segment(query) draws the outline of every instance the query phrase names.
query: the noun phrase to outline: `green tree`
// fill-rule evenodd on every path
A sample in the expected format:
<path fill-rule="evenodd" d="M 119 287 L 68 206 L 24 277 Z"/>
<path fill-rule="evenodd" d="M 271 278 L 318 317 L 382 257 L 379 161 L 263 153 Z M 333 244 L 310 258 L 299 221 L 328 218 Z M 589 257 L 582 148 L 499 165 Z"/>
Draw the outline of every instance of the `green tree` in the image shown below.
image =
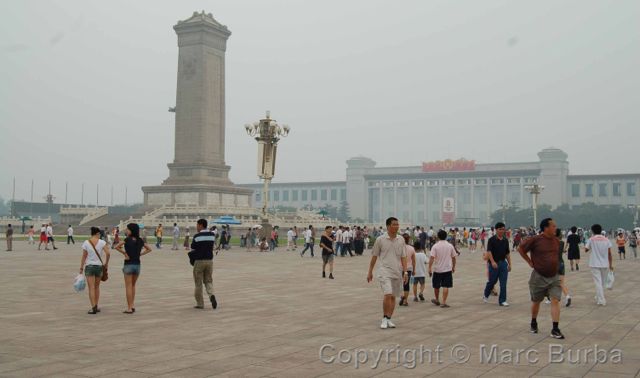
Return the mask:
<path fill-rule="evenodd" d="M 346 222 L 350 220 L 350 212 L 349 205 L 347 201 L 342 201 L 338 210 L 337 217 L 337 219 L 343 222 Z"/>
<path fill-rule="evenodd" d="M 338 209 L 334 206 L 327 204 L 326 204 L 318 210 L 323 213 L 325 217 L 327 217 L 333 219 L 337 219 L 338 215 Z"/>
<path fill-rule="evenodd" d="M 0 197 L 0 216 L 5 216 L 10 215 L 11 208 L 10 207 L 10 201 L 5 201 L 4 198 Z"/>
<path fill-rule="evenodd" d="M 560 227 L 565 229 L 574 226 L 587 228 L 596 223 L 602 225 L 604 229 L 618 228 L 631 229 L 633 225 L 634 214 L 632 210 L 620 206 L 602 205 L 597 205 L 593 203 L 586 203 L 581 205 L 571 207 L 566 204 L 560 206 L 552 210 L 549 205 L 539 205 L 537 212 L 539 221 L 547 217 L 553 218 Z M 502 221 L 503 215 L 508 227 L 514 227 L 529 226 L 533 224 L 533 209 L 525 209 L 507 208 L 509 209 L 495 211 L 491 216 L 493 222 Z"/>

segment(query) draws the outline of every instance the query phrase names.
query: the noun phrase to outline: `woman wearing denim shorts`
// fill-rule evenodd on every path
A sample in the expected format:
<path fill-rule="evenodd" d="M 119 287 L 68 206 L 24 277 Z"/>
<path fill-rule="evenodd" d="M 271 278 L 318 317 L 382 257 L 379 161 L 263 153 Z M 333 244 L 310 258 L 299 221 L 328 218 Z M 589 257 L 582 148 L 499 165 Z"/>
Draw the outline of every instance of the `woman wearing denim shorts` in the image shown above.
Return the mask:
<path fill-rule="evenodd" d="M 103 268 L 107 268 L 110 257 L 109 247 L 105 241 L 100 239 L 100 229 L 96 227 L 91 227 L 91 235 L 90 239 L 84 242 L 82 246 L 82 253 L 80 273 L 84 272 L 86 279 L 91 306 L 91 310 L 87 314 L 96 314 L 100 311 L 98 305 L 100 294 L 100 284 L 103 272 Z"/>
<path fill-rule="evenodd" d="M 123 271 L 125 283 L 127 304 L 128 308 L 123 313 L 132 315 L 135 311 L 134 301 L 135 297 L 135 285 L 140 274 L 141 266 L 140 257 L 152 251 L 150 247 L 143 240 L 140 236 L 140 230 L 138 224 L 133 223 L 129 223 L 125 231 L 126 239 L 122 241 L 116 246 L 116 250 L 124 255 L 124 262 Z"/>

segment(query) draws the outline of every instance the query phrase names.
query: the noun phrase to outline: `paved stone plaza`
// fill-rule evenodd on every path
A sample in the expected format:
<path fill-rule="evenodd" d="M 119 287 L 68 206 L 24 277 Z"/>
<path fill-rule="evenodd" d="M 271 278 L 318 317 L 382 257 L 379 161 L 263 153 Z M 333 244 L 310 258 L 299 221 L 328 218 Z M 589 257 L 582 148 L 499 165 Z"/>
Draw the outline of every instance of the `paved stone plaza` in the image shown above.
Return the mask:
<path fill-rule="evenodd" d="M 336 259 L 335 280 L 321 279 L 321 258 L 302 258 L 281 248 L 277 253 L 247 253 L 239 249 L 224 252 L 214 262 L 214 286 L 221 305 L 217 310 L 195 310 L 190 266 L 183 252 L 170 251 L 170 246 L 144 257 L 138 289 L 135 315 L 125 315 L 124 285 L 120 269 L 123 258 L 116 252 L 113 256 L 109 281 L 102 286 L 101 314 L 87 315 L 89 304 L 86 292 L 75 294 L 71 285 L 80 263 L 80 246 L 61 245 L 59 251 L 43 253 L 19 241 L 12 252 L 0 252 L 0 376 L 102 376 L 125 377 L 167 376 L 182 377 L 231 376 L 313 377 L 320 376 L 488 376 L 492 377 L 539 376 L 637 376 L 640 370 L 640 281 L 638 260 L 615 261 L 617 276 L 614 290 L 607 292 L 607 307 L 596 307 L 591 276 L 584 259 L 581 272 L 567 272 L 568 283 L 573 295 L 573 306 L 562 310 L 561 328 L 567 340 L 554 340 L 547 336 L 551 328 L 548 306 L 543 304 L 539 319 L 540 335 L 529 334 L 528 266 L 516 255 L 509 285 L 509 308 L 499 308 L 493 296 L 491 305 L 482 303 L 481 290 L 486 278 L 479 253 L 462 252 L 447 310 L 428 304 L 410 302 L 410 307 L 397 309 L 393 319 L 399 328 L 380 331 L 381 295 L 378 285 L 365 283 L 369 256 Z M 397 364 L 394 351 L 388 364 L 384 356 L 375 370 L 373 354 L 356 370 L 355 361 L 326 363 L 320 359 L 320 348 L 327 343 L 323 357 L 327 361 L 344 349 L 380 350 L 397 348 L 401 351 L 432 349 L 432 361 L 426 358 L 413 369 Z M 578 363 L 549 363 L 549 344 L 557 344 L 575 350 L 620 348 L 623 362 L 596 364 L 593 353 Z M 519 363 L 480 363 L 480 344 L 497 345 L 500 350 L 532 349 L 538 354 L 521 355 Z M 459 343 L 457 358 L 465 359 L 468 350 L 471 360 L 461 365 L 451 360 L 451 348 Z M 443 349 L 439 359 L 435 351 L 439 344 Z M 340 356 L 348 361 L 347 351 Z"/>

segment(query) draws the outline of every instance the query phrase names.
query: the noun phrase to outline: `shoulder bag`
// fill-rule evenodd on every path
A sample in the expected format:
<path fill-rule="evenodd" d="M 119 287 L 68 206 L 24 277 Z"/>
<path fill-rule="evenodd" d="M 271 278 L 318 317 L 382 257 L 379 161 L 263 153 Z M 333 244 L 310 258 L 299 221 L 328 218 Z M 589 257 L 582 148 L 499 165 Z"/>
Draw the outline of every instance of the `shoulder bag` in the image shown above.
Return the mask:
<path fill-rule="evenodd" d="M 103 271 L 102 272 L 101 281 L 107 281 L 108 279 L 108 274 L 107 267 L 102 260 L 100 255 L 97 251 L 94 244 L 89 240 L 89 242 L 100 261 L 101 262 Z"/>

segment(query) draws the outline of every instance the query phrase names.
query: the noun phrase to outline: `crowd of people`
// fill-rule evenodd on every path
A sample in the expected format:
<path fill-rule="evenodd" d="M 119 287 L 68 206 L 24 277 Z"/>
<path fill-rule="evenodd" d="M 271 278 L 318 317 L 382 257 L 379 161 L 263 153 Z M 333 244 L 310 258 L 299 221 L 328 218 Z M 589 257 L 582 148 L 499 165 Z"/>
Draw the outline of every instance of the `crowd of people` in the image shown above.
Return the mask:
<path fill-rule="evenodd" d="M 386 220 L 387 232 L 375 240 L 367 280 L 371 282 L 374 276 L 373 270 L 377 263 L 376 279 L 381 287 L 383 295 L 383 317 L 380 328 L 384 329 L 397 327 L 391 320 L 394 311 L 396 298 L 400 298 L 399 306 L 408 306 L 409 282 L 413 281 L 414 301 L 425 301 L 423 294 L 425 277 L 424 265 L 428 265 L 428 273 L 431 278 L 434 295 L 430 302 L 442 308 L 448 308 L 447 300 L 449 291 L 452 287 L 457 258 L 460 254 L 458 246 L 466 246 L 473 254 L 478 244 L 483 252 L 483 260 L 486 267 L 487 280 L 484 286 L 482 299 L 486 303 L 490 302 L 490 296 L 498 294 L 498 306 L 507 307 L 507 284 L 512 265 L 510 253 L 514 249 L 532 269 L 528 283 L 531 303 L 531 333 L 539 333 L 537 319 L 542 301 L 549 304 L 552 323 L 550 336 L 557 339 L 565 339 L 559 327 L 562 296 L 566 297 L 563 306 L 571 306 L 571 297 L 565 278 L 564 253 L 568 255 L 572 271 L 579 271 L 580 245 L 584 246 L 585 252 L 589 254 L 589 264 L 595 288 L 595 301 L 598 306 L 606 306 L 604 289 L 613 273 L 612 242 L 607 236 L 601 225 L 594 224 L 587 232 L 572 226 L 567 232 L 559 229 L 552 218 L 543 219 L 538 230 L 530 228 L 513 231 L 506 228 L 505 223 L 499 222 L 489 230 L 441 229 L 436 232 L 425 232 L 423 228 L 415 228 L 413 235 L 408 229 L 400 237 L 398 219 L 390 218 Z M 615 238 L 620 260 L 624 260 L 627 242 L 636 256 L 638 230 L 626 233 L 620 229 Z M 425 248 L 429 250 L 429 261 L 426 260 Z M 499 283 L 499 295 L 494 287 Z M 420 295 L 416 290 L 420 284 Z M 437 241 L 431 236 L 436 235 Z"/>
<path fill-rule="evenodd" d="M 414 302 L 426 302 L 425 294 L 426 278 L 430 277 L 433 294 L 430 303 L 444 309 L 451 307 L 448 301 L 459 256 L 465 247 L 471 255 L 481 250 L 486 276 L 481 299 L 488 304 L 493 296 L 498 296 L 498 306 L 508 307 L 508 278 L 512 268 L 511 252 L 515 250 L 532 269 L 528 282 L 531 305 L 530 332 L 538 333 L 537 318 L 542 302 L 549 304 L 552 321 L 551 337 L 560 339 L 565 338 L 559 328 L 561 306 L 571 307 L 572 299 L 566 278 L 564 255 L 566 254 L 570 271 L 579 272 L 582 250 L 589 255 L 588 267 L 591 272 L 595 288 L 595 303 L 599 306 L 606 306 L 605 289 L 613 271 L 614 242 L 619 261 L 626 259 L 626 249 L 628 245 L 636 259 L 639 230 L 604 230 L 598 223 L 585 230 L 574 226 L 566 230 L 559 229 L 553 219 L 545 218 L 538 227 L 508 229 L 502 221 L 489 228 L 458 228 L 438 229 L 419 227 L 400 229 L 398 219 L 391 217 L 386 220 L 386 229 L 363 226 L 327 226 L 318 238 L 312 224 L 305 228 L 291 227 L 286 232 L 286 251 L 297 251 L 300 238 L 304 245 L 299 254 L 303 258 L 308 250 L 314 258 L 314 246 L 319 245 L 322 258 L 322 278 L 335 279 L 334 262 L 336 257 L 362 256 L 366 249 L 371 249 L 371 258 L 366 278 L 368 282 L 377 281 L 383 293 L 383 316 L 380 328 L 385 329 L 397 327 L 391 320 L 398 300 L 398 306 L 409 306 L 409 298 L 412 292 Z M 141 272 L 141 257 L 152 252 L 144 228 L 130 222 L 122 235 L 118 226 L 112 229 L 92 227 L 90 238 L 82 243 L 82 251 L 80 273 L 85 275 L 91 307 L 88 314 L 99 314 L 100 283 L 108 279 L 108 269 L 112 249 L 122 254 L 127 308 L 123 312 L 127 314 L 135 313 L 136 284 Z M 231 228 L 227 225 L 209 227 L 206 220 L 200 218 L 196 225 L 196 232 L 192 239 L 189 227 L 182 230 L 174 222 L 172 232 L 172 250 L 183 249 L 188 252 L 193 269 L 195 308 L 204 309 L 204 288 L 214 310 L 218 303 L 213 290 L 212 272 L 214 255 L 231 247 Z M 266 235 L 258 226 L 248 229 L 240 235 L 240 246 L 246 250 L 273 251 L 279 247 L 279 228 L 275 227 Z M 52 224 L 43 224 L 40 230 L 39 251 L 44 243 L 44 250 L 56 249 Z M 162 249 L 163 227 L 160 223 L 154 230 L 155 248 Z M 13 229 L 10 224 L 6 229 L 7 251 L 12 250 Z M 32 225 L 26 233 L 28 244 L 35 245 L 35 231 Z M 69 225 L 67 231 L 67 244 L 75 244 L 73 227 Z"/>

